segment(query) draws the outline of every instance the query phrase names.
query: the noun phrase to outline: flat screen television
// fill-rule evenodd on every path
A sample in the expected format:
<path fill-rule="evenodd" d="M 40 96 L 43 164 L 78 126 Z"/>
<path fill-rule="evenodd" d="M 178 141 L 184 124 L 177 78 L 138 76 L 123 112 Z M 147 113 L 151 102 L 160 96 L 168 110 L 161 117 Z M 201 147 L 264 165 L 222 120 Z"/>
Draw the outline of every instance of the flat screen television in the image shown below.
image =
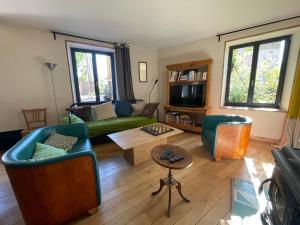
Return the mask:
<path fill-rule="evenodd" d="M 200 84 L 177 84 L 171 85 L 170 90 L 170 105 L 181 107 L 204 107 L 206 104 L 206 95 L 205 97 L 206 90 L 206 86 L 205 82 Z"/>

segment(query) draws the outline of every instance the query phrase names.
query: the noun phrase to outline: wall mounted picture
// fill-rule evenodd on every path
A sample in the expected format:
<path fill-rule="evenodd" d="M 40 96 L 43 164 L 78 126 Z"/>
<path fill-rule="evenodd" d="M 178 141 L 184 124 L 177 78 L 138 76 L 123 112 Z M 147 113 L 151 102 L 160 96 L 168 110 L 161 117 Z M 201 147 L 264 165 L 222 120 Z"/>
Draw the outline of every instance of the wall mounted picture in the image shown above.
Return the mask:
<path fill-rule="evenodd" d="M 138 62 L 139 74 L 139 82 L 145 82 L 149 81 L 147 79 L 147 62 Z"/>

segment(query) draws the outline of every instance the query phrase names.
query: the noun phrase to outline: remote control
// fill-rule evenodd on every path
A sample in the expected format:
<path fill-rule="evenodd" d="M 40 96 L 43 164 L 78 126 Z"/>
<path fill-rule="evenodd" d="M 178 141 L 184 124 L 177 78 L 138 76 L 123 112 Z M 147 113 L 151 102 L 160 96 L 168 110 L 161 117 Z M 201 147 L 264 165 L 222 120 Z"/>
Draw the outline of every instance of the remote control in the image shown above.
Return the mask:
<path fill-rule="evenodd" d="M 163 153 L 160 158 L 162 160 L 167 159 L 168 156 L 172 154 L 173 154 L 172 150 L 168 149 L 166 149 Z"/>
<path fill-rule="evenodd" d="M 175 155 L 172 151 L 172 153 L 168 155 L 165 159 L 169 160 L 171 158 L 175 157 Z"/>
<path fill-rule="evenodd" d="M 169 158 L 169 162 L 174 163 L 183 159 L 185 158 L 181 155 L 177 155 L 171 158 Z"/>

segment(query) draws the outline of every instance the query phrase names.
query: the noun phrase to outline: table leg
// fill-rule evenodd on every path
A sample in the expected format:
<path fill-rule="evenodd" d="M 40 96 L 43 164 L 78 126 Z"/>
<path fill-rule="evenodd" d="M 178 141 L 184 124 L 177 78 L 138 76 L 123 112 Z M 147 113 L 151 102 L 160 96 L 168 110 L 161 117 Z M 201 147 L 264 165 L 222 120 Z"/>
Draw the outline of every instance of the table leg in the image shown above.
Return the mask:
<path fill-rule="evenodd" d="M 169 168 L 168 177 L 164 179 L 160 179 L 160 186 L 158 190 L 154 192 L 152 192 L 152 195 L 156 195 L 161 192 L 162 189 L 165 184 L 168 188 L 169 193 L 168 203 L 168 209 L 167 213 L 168 217 L 170 217 L 171 209 L 171 190 L 172 186 L 175 186 L 177 189 L 180 195 L 184 201 L 189 202 L 190 202 L 190 200 L 184 197 L 181 191 L 181 183 L 176 180 L 172 177 L 172 172 Z"/>
<path fill-rule="evenodd" d="M 168 217 L 170 217 L 171 205 L 171 186 L 167 188 L 169 188 L 169 195 L 168 208 Z"/>
<path fill-rule="evenodd" d="M 189 202 L 190 202 L 190 200 L 184 197 L 181 191 L 181 184 L 179 181 L 176 187 L 180 195 L 184 201 Z"/>
<path fill-rule="evenodd" d="M 158 190 L 154 192 L 152 192 L 152 195 L 156 195 L 161 192 L 162 189 L 165 184 L 163 180 L 164 179 L 160 179 L 160 186 Z"/>

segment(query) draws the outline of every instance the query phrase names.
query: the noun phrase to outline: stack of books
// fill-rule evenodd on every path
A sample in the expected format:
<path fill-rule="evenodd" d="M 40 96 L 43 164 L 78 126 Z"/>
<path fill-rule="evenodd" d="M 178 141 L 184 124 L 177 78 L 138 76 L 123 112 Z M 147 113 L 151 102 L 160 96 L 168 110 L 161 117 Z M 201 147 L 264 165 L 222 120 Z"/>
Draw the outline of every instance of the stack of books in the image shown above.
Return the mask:
<path fill-rule="evenodd" d="M 186 81 L 203 81 L 207 79 L 207 71 L 196 71 L 192 70 L 187 73 L 183 73 L 180 71 L 169 71 L 169 82 Z"/>

